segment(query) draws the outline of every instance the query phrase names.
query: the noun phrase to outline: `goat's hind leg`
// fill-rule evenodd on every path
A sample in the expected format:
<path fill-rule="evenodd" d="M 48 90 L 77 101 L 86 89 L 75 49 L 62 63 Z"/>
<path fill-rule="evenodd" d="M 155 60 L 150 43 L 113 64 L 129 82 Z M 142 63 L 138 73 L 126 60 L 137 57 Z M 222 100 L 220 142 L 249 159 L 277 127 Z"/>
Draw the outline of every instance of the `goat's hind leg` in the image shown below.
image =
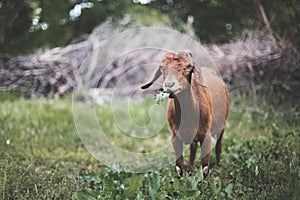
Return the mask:
<path fill-rule="evenodd" d="M 216 149 L 215 148 L 216 154 L 216 162 L 217 166 L 220 166 L 220 157 L 222 149 L 222 140 L 224 132 L 224 129 L 226 128 L 224 128 L 219 136 L 219 138 L 217 138 Z"/>
<path fill-rule="evenodd" d="M 203 172 L 203 176 L 206 177 L 209 175 L 210 167 L 210 162 L 211 144 L 211 139 L 212 139 L 210 134 L 203 139 L 202 138 L 200 142 L 201 144 L 201 163 Z"/>

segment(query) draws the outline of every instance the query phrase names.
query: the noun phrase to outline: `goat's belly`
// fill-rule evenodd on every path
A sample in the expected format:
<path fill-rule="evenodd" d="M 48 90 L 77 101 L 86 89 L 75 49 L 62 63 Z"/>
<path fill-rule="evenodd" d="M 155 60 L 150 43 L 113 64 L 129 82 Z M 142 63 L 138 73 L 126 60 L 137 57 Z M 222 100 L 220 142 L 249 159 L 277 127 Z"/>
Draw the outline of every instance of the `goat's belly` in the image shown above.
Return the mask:
<path fill-rule="evenodd" d="M 226 122 L 227 110 L 227 100 L 228 102 L 227 96 L 227 92 L 225 83 L 217 76 L 214 75 L 207 72 L 206 77 L 207 84 L 210 92 L 212 104 L 212 117 L 211 132 L 212 136 L 216 138 L 217 139 L 224 128 L 225 122 Z"/>

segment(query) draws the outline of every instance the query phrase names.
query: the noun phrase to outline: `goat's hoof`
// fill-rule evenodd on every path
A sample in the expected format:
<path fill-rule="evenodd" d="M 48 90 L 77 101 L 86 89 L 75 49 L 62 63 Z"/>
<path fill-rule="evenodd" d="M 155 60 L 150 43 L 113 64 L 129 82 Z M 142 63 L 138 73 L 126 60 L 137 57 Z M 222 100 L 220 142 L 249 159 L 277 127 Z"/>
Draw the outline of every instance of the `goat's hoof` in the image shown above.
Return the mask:
<path fill-rule="evenodd" d="M 209 167 L 208 166 L 204 166 L 203 169 L 202 168 L 204 178 L 206 178 L 209 174 Z"/>
<path fill-rule="evenodd" d="M 178 166 L 176 166 L 175 169 L 178 176 L 181 176 L 182 172 L 181 168 Z"/>

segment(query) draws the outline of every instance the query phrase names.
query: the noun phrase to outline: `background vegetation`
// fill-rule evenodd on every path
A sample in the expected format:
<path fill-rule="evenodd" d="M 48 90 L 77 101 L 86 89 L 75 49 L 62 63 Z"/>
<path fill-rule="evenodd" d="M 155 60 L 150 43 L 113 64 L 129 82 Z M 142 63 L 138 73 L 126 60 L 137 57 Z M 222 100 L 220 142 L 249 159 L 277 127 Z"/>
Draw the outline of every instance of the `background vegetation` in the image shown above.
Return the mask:
<path fill-rule="evenodd" d="M 185 31 L 181 23 L 187 21 L 188 16 L 193 16 L 194 20 L 193 26 L 196 34 L 204 43 L 227 42 L 240 35 L 243 30 L 248 29 L 253 30 L 257 29 L 261 30 L 264 26 L 261 19 L 255 0 L 251 1 L 227 0 L 228 1 L 216 0 L 165 0 L 161 1 L 147 0 L 126 0 L 122 1 L 114 0 L 82 0 L 63 1 L 55 0 L 28 0 L 24 1 L 18 0 L 2 0 L 0 3 L 0 53 L 17 54 L 31 52 L 37 48 L 63 46 L 75 40 L 79 41 L 83 34 L 90 33 L 94 27 L 107 19 L 118 21 L 127 17 L 127 22 L 139 21 L 140 22 L 161 20 L 163 18 L 168 19 L 169 25 L 178 30 Z M 300 42 L 299 38 L 300 24 L 295 22 L 300 21 L 300 6 L 298 0 L 262 0 L 264 6 L 271 25 L 277 37 L 283 38 L 292 42 L 295 46 L 300 47 Z"/>

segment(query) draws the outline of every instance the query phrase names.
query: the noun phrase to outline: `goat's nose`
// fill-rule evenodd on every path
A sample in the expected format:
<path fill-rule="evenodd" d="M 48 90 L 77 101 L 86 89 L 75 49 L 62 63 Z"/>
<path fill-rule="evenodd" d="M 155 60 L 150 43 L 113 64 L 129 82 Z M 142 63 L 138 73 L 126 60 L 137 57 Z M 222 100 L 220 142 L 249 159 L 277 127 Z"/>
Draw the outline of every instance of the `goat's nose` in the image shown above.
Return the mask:
<path fill-rule="evenodd" d="M 165 87 L 171 88 L 172 87 L 175 85 L 175 82 L 165 82 Z"/>

